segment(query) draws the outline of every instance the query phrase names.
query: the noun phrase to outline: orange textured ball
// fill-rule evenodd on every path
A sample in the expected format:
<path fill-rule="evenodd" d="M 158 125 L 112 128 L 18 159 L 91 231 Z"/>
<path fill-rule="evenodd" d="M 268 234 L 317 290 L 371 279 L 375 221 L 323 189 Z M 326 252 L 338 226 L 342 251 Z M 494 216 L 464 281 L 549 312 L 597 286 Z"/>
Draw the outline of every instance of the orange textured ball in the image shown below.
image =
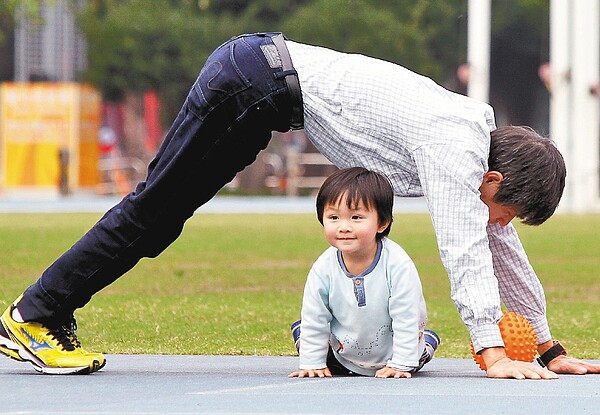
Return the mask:
<path fill-rule="evenodd" d="M 537 337 L 532 325 L 526 318 L 514 312 L 503 311 L 504 315 L 498 324 L 505 347 L 505 351 L 508 358 L 519 361 L 532 362 L 537 354 Z M 470 347 L 474 360 L 484 372 L 487 368 L 481 355 L 476 354 L 472 342 Z"/>

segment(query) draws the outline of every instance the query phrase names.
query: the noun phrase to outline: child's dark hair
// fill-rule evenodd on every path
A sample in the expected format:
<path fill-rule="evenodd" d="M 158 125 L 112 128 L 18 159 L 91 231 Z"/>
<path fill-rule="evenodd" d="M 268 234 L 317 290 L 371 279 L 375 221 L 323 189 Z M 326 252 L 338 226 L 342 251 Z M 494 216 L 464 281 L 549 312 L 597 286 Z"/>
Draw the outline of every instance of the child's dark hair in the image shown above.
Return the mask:
<path fill-rule="evenodd" d="M 494 199 L 497 203 L 516 206 L 519 210 L 517 215 L 526 225 L 540 225 L 553 215 L 561 199 L 565 185 L 566 171 L 564 159 L 554 144 L 550 139 L 542 137 L 531 128 L 522 126 L 505 126 L 492 131 L 490 152 L 488 162 L 490 171 L 499 171 L 504 177 Z"/>
<path fill-rule="evenodd" d="M 343 196 L 347 195 L 346 203 L 349 208 L 353 208 L 361 202 L 369 209 L 377 210 L 379 226 L 389 223 L 386 229 L 377 235 L 377 240 L 389 235 L 393 218 L 393 212 L 394 192 L 388 179 L 381 174 L 361 167 L 354 167 L 339 170 L 328 177 L 319 190 L 316 201 L 317 216 L 320 223 L 323 224 L 323 213 L 326 205 L 338 203 Z"/>

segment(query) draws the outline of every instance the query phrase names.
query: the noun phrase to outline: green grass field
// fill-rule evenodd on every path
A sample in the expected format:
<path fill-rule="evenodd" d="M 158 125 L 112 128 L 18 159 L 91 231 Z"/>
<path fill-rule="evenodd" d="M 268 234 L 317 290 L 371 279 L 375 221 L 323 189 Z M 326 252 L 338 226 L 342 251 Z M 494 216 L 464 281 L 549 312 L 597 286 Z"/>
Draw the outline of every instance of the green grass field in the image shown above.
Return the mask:
<path fill-rule="evenodd" d="M 183 235 L 158 258 L 144 260 L 122 278 L 96 295 L 86 307 L 76 312 L 80 336 L 86 349 L 108 353 L 295 355 L 288 326 L 299 317 L 302 293 L 306 274 L 313 261 L 327 247 L 321 228 L 314 215 L 214 215 L 195 215 L 186 225 Z M 596 233 L 600 226 L 600 215 L 575 216 L 558 215 L 540 227 L 535 228 L 518 225 L 521 238 L 546 290 L 549 320 L 553 333 L 574 356 L 600 360 L 600 284 L 597 278 L 600 267 L 600 241 Z M 82 235 L 100 216 L 93 214 L 1 214 L 0 219 L 0 305 L 2 309 L 36 279 L 40 272 Z M 390 236 L 405 248 L 417 264 L 422 280 L 430 318 L 430 326 L 440 334 L 443 342 L 436 357 L 470 357 L 467 331 L 450 299 L 448 280 L 439 258 L 430 221 L 427 215 L 397 215 Z"/>

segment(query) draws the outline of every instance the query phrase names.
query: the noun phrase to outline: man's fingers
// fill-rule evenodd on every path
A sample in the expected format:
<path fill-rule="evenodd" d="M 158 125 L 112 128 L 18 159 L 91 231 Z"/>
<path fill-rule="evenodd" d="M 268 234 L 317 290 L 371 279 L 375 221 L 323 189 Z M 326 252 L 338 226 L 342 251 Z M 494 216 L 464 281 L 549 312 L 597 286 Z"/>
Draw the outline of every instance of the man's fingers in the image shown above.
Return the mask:
<path fill-rule="evenodd" d="M 512 378 L 521 380 L 524 379 L 557 379 L 558 375 L 551 371 L 543 368 L 539 368 L 531 363 L 518 361 L 514 361 L 507 359 L 502 359 L 488 369 L 487 373 L 488 377 L 497 378 Z"/>
<path fill-rule="evenodd" d="M 580 359 L 563 356 L 559 356 L 551 361 L 548 365 L 549 369 L 557 373 L 568 374 L 596 374 L 600 373 L 600 365 L 594 364 Z"/>
<path fill-rule="evenodd" d="M 586 366 L 587 373 L 594 374 L 600 374 L 600 365 L 596 364 L 593 364 L 586 362 L 584 364 L 585 368 Z"/>

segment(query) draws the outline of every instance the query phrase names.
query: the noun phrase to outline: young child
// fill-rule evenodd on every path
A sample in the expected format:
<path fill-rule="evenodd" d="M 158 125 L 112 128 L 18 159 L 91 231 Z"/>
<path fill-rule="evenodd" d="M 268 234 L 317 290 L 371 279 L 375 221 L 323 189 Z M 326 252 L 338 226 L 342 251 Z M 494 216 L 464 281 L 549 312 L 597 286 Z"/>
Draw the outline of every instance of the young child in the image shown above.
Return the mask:
<path fill-rule="evenodd" d="M 392 223 L 393 191 L 389 181 L 381 174 L 362 168 L 349 168 L 336 171 L 323 184 L 317 196 L 317 216 L 324 228 L 325 236 L 331 246 L 319 257 L 310 270 L 304 292 L 301 320 L 291 326 L 300 356 L 299 370 L 292 373 L 288 377 L 330 377 L 334 374 L 354 374 L 384 378 L 408 378 L 431 360 L 440 340 L 432 330 L 423 330 L 427 322 L 427 312 L 418 273 L 411 259 L 399 245 L 387 238 Z"/>

